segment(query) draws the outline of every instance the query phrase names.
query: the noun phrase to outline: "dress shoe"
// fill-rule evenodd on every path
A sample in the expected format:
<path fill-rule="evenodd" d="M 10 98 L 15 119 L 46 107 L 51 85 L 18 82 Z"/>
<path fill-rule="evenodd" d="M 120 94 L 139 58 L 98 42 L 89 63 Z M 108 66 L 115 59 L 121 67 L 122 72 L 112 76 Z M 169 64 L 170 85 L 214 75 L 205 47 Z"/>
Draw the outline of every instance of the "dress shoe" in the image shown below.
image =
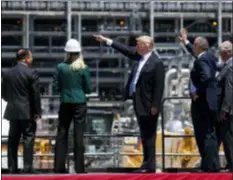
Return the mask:
<path fill-rule="evenodd" d="M 233 171 L 233 169 L 225 169 L 220 172 L 228 173 L 232 173 Z"/>
<path fill-rule="evenodd" d="M 18 170 L 9 170 L 8 173 L 11 174 L 20 174 L 20 171 Z"/>
<path fill-rule="evenodd" d="M 137 173 L 155 173 L 155 170 L 147 169 L 139 169 L 133 172 Z"/>
<path fill-rule="evenodd" d="M 67 170 L 54 170 L 54 173 L 59 174 L 69 174 L 69 171 Z"/>
<path fill-rule="evenodd" d="M 23 169 L 21 172 L 21 174 L 38 174 L 38 172 L 33 169 Z"/>

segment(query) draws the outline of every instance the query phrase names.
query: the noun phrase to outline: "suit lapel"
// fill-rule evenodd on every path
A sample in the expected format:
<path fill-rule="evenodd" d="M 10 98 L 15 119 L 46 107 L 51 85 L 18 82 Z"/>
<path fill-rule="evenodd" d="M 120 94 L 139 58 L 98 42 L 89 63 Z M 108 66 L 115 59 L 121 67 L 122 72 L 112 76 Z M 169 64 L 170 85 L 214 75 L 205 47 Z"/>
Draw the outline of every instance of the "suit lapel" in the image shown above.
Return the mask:
<path fill-rule="evenodd" d="M 222 68 L 220 72 L 217 77 L 218 81 L 221 81 L 225 76 L 228 69 L 231 64 L 232 60 L 229 60 Z"/>
<path fill-rule="evenodd" d="M 146 62 L 142 68 L 140 73 L 139 76 L 137 83 L 139 82 L 142 74 L 147 68 L 148 70 L 148 67 L 150 67 L 152 60 L 152 59 L 154 55 L 153 51 L 150 56 L 147 60 Z"/>

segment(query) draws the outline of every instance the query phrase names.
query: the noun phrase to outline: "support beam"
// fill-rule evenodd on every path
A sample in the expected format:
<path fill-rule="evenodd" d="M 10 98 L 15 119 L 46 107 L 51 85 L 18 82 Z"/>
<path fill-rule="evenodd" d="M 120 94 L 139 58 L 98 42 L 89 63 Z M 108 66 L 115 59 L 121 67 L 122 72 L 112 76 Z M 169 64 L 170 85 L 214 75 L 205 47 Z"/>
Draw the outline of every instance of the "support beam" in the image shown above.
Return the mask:
<path fill-rule="evenodd" d="M 181 13 L 180 20 L 180 29 L 181 31 L 184 27 L 184 18 L 182 14 Z"/>
<path fill-rule="evenodd" d="M 154 38 L 154 3 L 152 0 L 150 3 L 150 35 L 153 40 Z"/>
<path fill-rule="evenodd" d="M 67 10 L 66 14 L 67 18 L 67 40 L 71 38 L 72 34 L 72 26 L 71 28 L 72 24 L 72 20 L 71 5 L 71 1 L 67 1 L 67 7 L 66 12 Z"/>
<path fill-rule="evenodd" d="M 29 19 L 30 18 L 29 15 L 24 15 L 23 18 L 23 47 L 25 48 L 29 48 L 29 38 L 30 34 L 29 30 L 30 32 L 29 26 L 30 28 L 29 24 L 30 26 Z"/>
<path fill-rule="evenodd" d="M 34 45 L 35 37 L 31 35 L 33 31 L 34 33 L 35 29 L 34 25 L 35 17 L 34 16 L 30 16 L 29 21 L 29 28 L 30 26 L 29 30 L 31 30 L 29 32 L 31 36 L 29 36 L 29 45 L 31 49 Z"/>
<path fill-rule="evenodd" d="M 231 32 L 230 30 L 232 36 L 233 32 L 233 16 L 231 19 Z M 232 4 L 233 6 L 233 3 Z"/>
<path fill-rule="evenodd" d="M 218 4 L 218 45 L 219 47 L 222 42 L 222 1 L 219 1 Z"/>
<path fill-rule="evenodd" d="M 78 39 L 80 43 L 81 46 L 82 44 L 82 15 L 79 15 L 78 18 Z"/>
<path fill-rule="evenodd" d="M 169 12 L 157 11 L 153 14 L 155 18 L 179 18 L 181 14 L 182 14 L 184 18 L 189 19 L 194 17 L 197 18 L 208 18 L 215 19 L 216 17 L 216 13 L 214 12 L 198 12 L 200 13 L 192 12 Z M 29 11 L 21 10 L 16 10 L 18 11 L 12 10 L 2 10 L 1 14 L 5 16 L 20 15 L 24 15 L 28 14 L 29 15 L 42 16 L 64 17 L 66 13 L 63 11 L 47 11 L 43 10 L 39 11 L 33 11 L 27 10 Z M 97 16 L 116 17 L 130 17 L 132 13 L 128 12 L 110 12 L 106 10 L 102 11 L 92 11 L 92 13 L 89 12 L 91 11 L 73 11 L 72 14 L 75 15 L 82 15 L 86 17 L 91 17 L 94 15 L 93 14 Z M 222 15 L 223 18 L 232 18 L 232 13 L 230 12 L 223 12 Z M 138 12 L 138 15 L 143 18 L 149 17 L 148 16 L 148 12 Z"/>

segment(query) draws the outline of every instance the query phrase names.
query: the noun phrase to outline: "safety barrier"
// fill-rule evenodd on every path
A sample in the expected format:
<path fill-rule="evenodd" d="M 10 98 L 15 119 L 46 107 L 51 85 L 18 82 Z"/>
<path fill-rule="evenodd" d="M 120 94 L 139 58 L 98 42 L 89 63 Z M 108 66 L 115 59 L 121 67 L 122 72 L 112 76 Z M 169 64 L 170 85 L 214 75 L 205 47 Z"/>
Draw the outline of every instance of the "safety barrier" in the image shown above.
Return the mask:
<path fill-rule="evenodd" d="M 89 142 L 91 138 L 104 140 L 104 145 L 109 149 L 106 151 L 102 151 L 90 152 L 86 151 L 85 154 L 86 159 L 89 158 L 91 162 L 101 160 L 105 161 L 104 157 L 112 158 L 112 166 L 116 168 L 121 168 L 121 162 L 123 156 L 133 157 L 132 156 L 138 157 L 142 156 L 141 151 L 130 152 L 126 151 L 122 151 L 122 146 L 125 145 L 122 139 L 127 137 L 130 138 L 137 138 L 141 136 L 137 133 L 120 133 L 111 133 L 103 134 L 99 134 L 85 133 L 84 136 L 85 140 L 87 139 Z M 165 161 L 167 157 L 182 157 L 193 156 L 198 157 L 200 153 L 196 152 L 192 153 L 191 152 L 183 153 L 171 151 L 172 152 L 165 152 L 166 146 L 165 140 L 168 138 L 176 138 L 193 137 L 193 135 L 173 134 L 169 134 L 165 132 L 165 122 L 166 120 L 165 115 L 167 112 L 165 109 L 166 102 L 170 101 L 183 100 L 191 100 L 187 97 L 168 97 L 163 99 L 162 104 L 161 121 L 161 125 L 162 147 L 161 152 L 156 152 L 156 156 L 161 159 L 161 167 L 163 171 L 167 171 L 170 167 L 166 167 L 166 161 Z M 39 158 L 53 160 L 54 153 L 52 149 L 49 153 L 45 151 L 42 153 L 35 153 L 35 158 Z M 51 146 L 55 144 L 55 135 L 48 135 L 37 135 L 37 139 L 46 139 L 50 142 L 47 143 Z M 67 167 L 68 169 L 72 161 L 73 153 L 69 152 L 67 158 Z M 122 104 L 122 102 L 111 106 L 109 107 L 120 107 Z M 7 136 L 1 136 L 2 140 L 7 138 Z M 96 103 L 88 103 L 95 107 Z M 2 154 L 2 158 L 6 157 L 6 155 Z M 221 157 L 224 153 L 220 153 Z M 20 153 L 19 157 L 23 156 Z M 50 98 L 49 96 L 44 98 Z M 96 167 L 99 167 L 97 163 Z M 105 137 L 107 140 L 105 141 Z"/>

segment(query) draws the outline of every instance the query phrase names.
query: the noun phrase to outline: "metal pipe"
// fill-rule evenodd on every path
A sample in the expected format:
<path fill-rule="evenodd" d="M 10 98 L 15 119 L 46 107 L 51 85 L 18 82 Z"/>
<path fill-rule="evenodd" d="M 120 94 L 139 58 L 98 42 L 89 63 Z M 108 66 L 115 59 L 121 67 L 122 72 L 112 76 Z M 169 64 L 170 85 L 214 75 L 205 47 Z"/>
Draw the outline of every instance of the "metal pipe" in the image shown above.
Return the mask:
<path fill-rule="evenodd" d="M 153 40 L 154 38 L 154 3 L 152 0 L 150 3 L 150 35 Z"/>
<path fill-rule="evenodd" d="M 23 31 L 24 35 L 23 36 L 23 45 L 25 48 L 29 48 L 29 39 L 30 35 L 29 30 L 30 32 L 29 26 L 30 28 L 29 24 L 30 26 L 29 21 L 29 17 L 30 19 L 29 15 L 24 15 L 24 17 L 23 24 L 24 22 Z"/>
<path fill-rule="evenodd" d="M 78 39 L 80 43 L 81 46 L 82 44 L 82 16 L 81 13 L 78 17 Z"/>
<path fill-rule="evenodd" d="M 202 12 L 198 13 L 192 12 L 164 12 L 160 11 L 155 13 L 154 12 L 154 17 L 164 18 L 162 17 L 171 18 L 179 18 L 181 15 L 185 18 L 194 18 L 192 17 L 199 18 L 204 18 L 202 17 L 209 18 L 216 18 L 216 13 L 208 12 Z M 64 17 L 65 15 L 66 14 L 62 11 L 47 11 L 43 10 L 39 11 L 40 10 L 34 11 L 30 10 L 26 11 L 2 10 L 2 15 L 22 15 L 29 14 L 27 15 L 46 16 L 57 16 Z M 93 11 L 93 13 L 90 13 L 90 11 L 74 11 L 73 10 L 72 15 L 82 15 L 91 17 L 94 13 L 97 16 L 105 16 L 109 17 L 109 11 Z M 120 17 L 130 17 L 132 13 L 128 12 L 110 12 L 112 13 L 111 16 Z M 223 12 L 222 15 L 223 18 L 232 18 L 232 13 L 227 12 Z M 143 18 L 148 17 L 148 13 L 144 12 L 138 12 L 138 15 Z"/>
<path fill-rule="evenodd" d="M 217 2 L 220 0 L 214 0 L 208 1 L 206 2 L 202 0 L 191 0 L 189 1 L 188 2 L 191 3 L 204 3 L 202 2 L 209 3 L 213 2 Z M 120 3 L 118 2 L 124 3 L 128 1 L 125 0 L 111 0 L 112 3 Z M 159 2 L 167 3 L 171 2 L 171 0 L 156 0 Z M 40 0 L 40 2 L 55 2 L 54 0 Z M 14 0 L 14 2 L 21 2 L 23 1 L 24 2 L 29 0 Z M 66 2 L 68 0 L 56 0 L 56 2 Z M 141 3 L 139 2 L 142 2 L 142 0 L 134 0 L 133 3 L 137 2 Z M 181 2 L 188 3 L 186 2 L 188 1 L 186 0 L 178 0 Z M 101 2 L 98 0 L 91 0 L 91 2 Z M 151 0 L 143 0 L 144 3 L 145 2 L 151 2 Z M 88 0 L 79 0 L 79 2 L 85 2 Z M 105 1 L 100 1 L 103 2 L 110 2 L 107 0 L 103 0 Z M 2 1 L 4 2 L 8 1 L 6 0 Z M 228 2 L 230 2 L 229 0 Z"/>
<path fill-rule="evenodd" d="M 180 16 L 180 29 L 181 31 L 184 27 L 184 17 L 182 13 Z"/>
<path fill-rule="evenodd" d="M 165 153 L 165 156 L 200 156 L 200 154 L 198 153 Z M 84 153 L 85 156 L 112 156 L 116 153 L 112 152 L 105 152 L 101 153 Z M 120 156 L 141 156 L 144 154 L 140 153 L 119 153 Z M 45 157 L 54 156 L 54 154 L 52 153 L 45 153 L 43 154 L 34 154 L 34 157 Z M 159 156 L 163 156 L 163 154 L 161 153 L 157 153 L 154 155 Z M 225 153 L 221 152 L 220 151 L 219 156 L 223 156 L 224 154 Z M 7 157 L 7 155 L 3 154 L 2 153 L 2 157 Z M 21 157 L 24 155 L 20 154 L 17 156 Z M 69 156 L 73 156 L 73 153 L 70 153 Z"/>
<path fill-rule="evenodd" d="M 222 42 L 222 1 L 218 1 L 218 48 Z"/>
<path fill-rule="evenodd" d="M 169 96 L 169 92 L 170 88 L 169 89 L 171 79 L 176 75 L 177 71 L 177 69 L 173 68 L 171 69 L 166 73 L 165 78 L 165 89 L 166 91 L 164 93 L 164 97 L 168 97 Z"/>
<path fill-rule="evenodd" d="M 66 3 L 67 3 L 66 13 L 67 21 L 67 40 L 71 38 L 72 34 L 72 26 L 71 28 L 72 24 L 72 20 L 71 5 L 71 1 L 67 1 Z"/>

